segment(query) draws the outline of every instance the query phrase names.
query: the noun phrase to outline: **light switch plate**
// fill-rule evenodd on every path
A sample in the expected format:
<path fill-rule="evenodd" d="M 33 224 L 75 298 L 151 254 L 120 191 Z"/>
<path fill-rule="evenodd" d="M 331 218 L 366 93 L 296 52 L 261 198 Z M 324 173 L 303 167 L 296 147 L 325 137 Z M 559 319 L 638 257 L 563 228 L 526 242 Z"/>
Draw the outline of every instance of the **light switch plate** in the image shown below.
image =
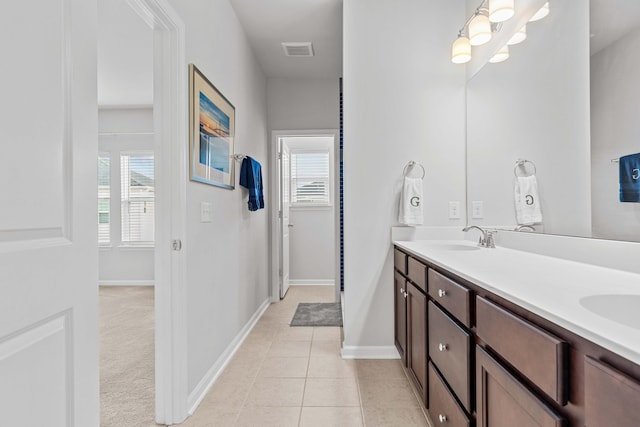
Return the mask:
<path fill-rule="evenodd" d="M 482 219 L 483 217 L 483 201 L 473 201 L 472 204 L 472 218 L 475 219 Z"/>
<path fill-rule="evenodd" d="M 200 219 L 202 223 L 212 222 L 212 207 L 211 203 L 205 202 L 201 202 L 200 207 Z"/>
<path fill-rule="evenodd" d="M 449 219 L 460 219 L 460 202 L 458 201 L 450 201 L 449 204 Z"/>

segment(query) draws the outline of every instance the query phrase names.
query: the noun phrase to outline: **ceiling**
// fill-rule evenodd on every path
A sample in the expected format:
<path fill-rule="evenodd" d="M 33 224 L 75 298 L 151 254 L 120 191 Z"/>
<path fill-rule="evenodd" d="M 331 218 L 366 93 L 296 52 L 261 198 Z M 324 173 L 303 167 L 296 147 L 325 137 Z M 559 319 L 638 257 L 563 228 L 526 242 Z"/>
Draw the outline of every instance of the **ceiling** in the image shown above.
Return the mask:
<path fill-rule="evenodd" d="M 267 77 L 292 78 L 339 78 L 342 74 L 342 0 L 230 0 L 238 18 L 244 28 L 257 59 Z M 313 57 L 286 57 L 281 42 L 312 42 L 315 54 Z"/>
<path fill-rule="evenodd" d="M 246 32 L 250 44 L 265 75 L 272 78 L 335 78 L 342 76 L 342 0 L 229 0 Z M 153 32 L 124 0 L 98 0 L 98 102 L 100 106 L 130 106 L 153 105 Z M 640 1 L 624 0 L 591 0 L 591 54 L 595 53 L 640 26 Z M 313 42 L 315 57 L 286 57 L 281 42 Z"/>

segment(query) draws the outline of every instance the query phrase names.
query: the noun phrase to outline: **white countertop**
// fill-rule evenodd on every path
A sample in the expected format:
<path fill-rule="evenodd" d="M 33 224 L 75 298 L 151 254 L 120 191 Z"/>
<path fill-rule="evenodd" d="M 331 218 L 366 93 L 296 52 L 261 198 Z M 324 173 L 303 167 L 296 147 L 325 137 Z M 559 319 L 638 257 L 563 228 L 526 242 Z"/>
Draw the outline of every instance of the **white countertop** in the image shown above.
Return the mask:
<path fill-rule="evenodd" d="M 413 254 L 447 270 L 546 319 L 635 363 L 640 364 L 640 274 L 633 273 L 500 247 L 494 249 L 478 248 L 475 243 L 466 240 L 444 241 L 421 240 L 417 241 L 393 241 L 397 246 Z"/>

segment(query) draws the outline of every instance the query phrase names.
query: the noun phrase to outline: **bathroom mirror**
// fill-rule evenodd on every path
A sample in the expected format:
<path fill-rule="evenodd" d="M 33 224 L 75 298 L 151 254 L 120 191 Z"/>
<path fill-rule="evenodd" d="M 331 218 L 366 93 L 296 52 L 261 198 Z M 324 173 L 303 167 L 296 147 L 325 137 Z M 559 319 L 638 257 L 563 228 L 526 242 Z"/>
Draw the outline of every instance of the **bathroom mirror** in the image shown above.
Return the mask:
<path fill-rule="evenodd" d="M 503 63 L 485 65 L 467 81 L 467 190 L 468 224 L 513 229 L 517 226 L 514 202 L 514 174 L 532 173 L 533 167 L 515 169 L 517 159 L 529 160 L 535 166 L 543 222 L 535 225 L 536 232 L 563 235 L 633 241 L 640 241 L 640 203 L 619 203 L 618 164 L 612 161 L 624 155 L 640 152 L 640 84 L 637 80 L 637 71 L 640 60 L 636 47 L 640 41 L 640 3 L 626 0 L 594 0 L 590 2 L 570 0 L 550 0 L 551 13 L 545 19 L 527 24 L 527 40 L 510 48 L 510 58 Z"/>

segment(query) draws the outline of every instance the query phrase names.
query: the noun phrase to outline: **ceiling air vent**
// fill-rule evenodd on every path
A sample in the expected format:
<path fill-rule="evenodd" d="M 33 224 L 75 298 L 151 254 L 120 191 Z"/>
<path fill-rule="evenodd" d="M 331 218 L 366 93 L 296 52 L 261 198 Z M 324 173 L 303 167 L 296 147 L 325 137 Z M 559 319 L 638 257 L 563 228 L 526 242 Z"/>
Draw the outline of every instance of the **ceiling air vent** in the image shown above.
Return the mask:
<path fill-rule="evenodd" d="M 299 57 L 310 57 L 314 56 L 313 46 L 311 42 L 283 42 L 282 45 L 286 56 Z"/>

